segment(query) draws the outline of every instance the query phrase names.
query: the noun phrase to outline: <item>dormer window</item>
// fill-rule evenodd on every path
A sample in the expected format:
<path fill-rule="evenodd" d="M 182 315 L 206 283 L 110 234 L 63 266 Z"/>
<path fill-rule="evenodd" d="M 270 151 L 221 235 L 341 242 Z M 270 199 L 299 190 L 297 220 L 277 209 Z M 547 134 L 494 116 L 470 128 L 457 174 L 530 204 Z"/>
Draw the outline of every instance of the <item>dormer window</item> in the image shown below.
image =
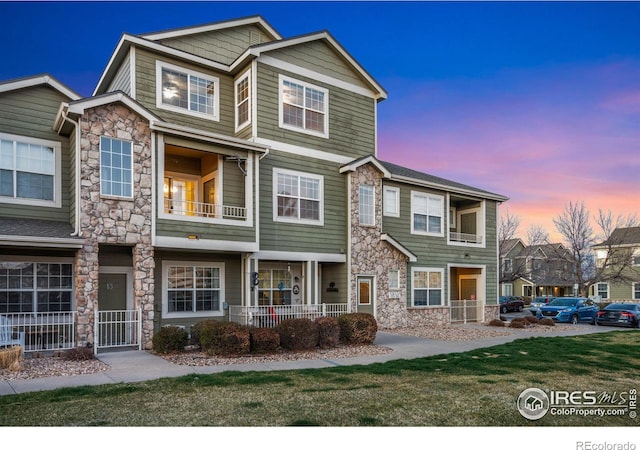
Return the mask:
<path fill-rule="evenodd" d="M 158 61 L 156 66 L 157 74 L 157 107 L 213 120 L 219 120 L 219 79 L 215 77 L 176 66 Z"/>

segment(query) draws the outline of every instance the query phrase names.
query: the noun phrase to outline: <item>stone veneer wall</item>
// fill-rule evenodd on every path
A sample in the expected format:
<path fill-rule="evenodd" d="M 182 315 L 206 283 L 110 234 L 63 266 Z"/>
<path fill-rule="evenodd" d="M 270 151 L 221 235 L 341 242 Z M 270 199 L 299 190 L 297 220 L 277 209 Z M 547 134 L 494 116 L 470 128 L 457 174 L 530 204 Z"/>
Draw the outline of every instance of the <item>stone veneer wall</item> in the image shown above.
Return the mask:
<path fill-rule="evenodd" d="M 485 305 L 484 308 L 484 322 L 488 322 L 494 319 L 499 319 L 500 317 L 499 305 Z"/>
<path fill-rule="evenodd" d="M 151 244 L 152 190 L 152 160 L 151 133 L 148 121 L 121 104 L 112 104 L 87 110 L 79 120 L 81 135 L 81 183 L 80 190 L 81 212 L 81 236 L 85 241 L 84 247 L 77 252 L 75 264 L 76 277 L 75 298 L 78 317 L 77 338 L 78 346 L 94 342 L 94 313 L 98 310 L 99 268 L 98 257 L 100 244 L 119 244 L 133 247 L 134 293 L 134 309 L 143 309 L 142 328 L 142 343 L 144 348 L 150 349 L 153 332 L 154 298 L 154 249 Z M 133 182 L 133 199 L 105 198 L 100 195 L 100 136 L 116 138 L 133 142 L 134 167 Z"/>
<path fill-rule="evenodd" d="M 359 167 L 357 171 L 351 174 L 351 299 L 351 311 L 357 311 L 357 295 L 356 276 L 361 275 L 375 275 L 376 293 L 376 310 L 377 322 L 381 328 L 396 328 L 406 326 L 407 317 L 406 296 L 407 257 L 389 244 L 381 240 L 382 210 L 382 174 L 373 166 L 369 164 Z M 375 185 L 375 226 L 361 226 L 359 222 L 359 188 L 361 184 Z M 400 289 L 394 291 L 395 298 L 390 298 L 388 274 L 390 270 L 399 270 Z"/>

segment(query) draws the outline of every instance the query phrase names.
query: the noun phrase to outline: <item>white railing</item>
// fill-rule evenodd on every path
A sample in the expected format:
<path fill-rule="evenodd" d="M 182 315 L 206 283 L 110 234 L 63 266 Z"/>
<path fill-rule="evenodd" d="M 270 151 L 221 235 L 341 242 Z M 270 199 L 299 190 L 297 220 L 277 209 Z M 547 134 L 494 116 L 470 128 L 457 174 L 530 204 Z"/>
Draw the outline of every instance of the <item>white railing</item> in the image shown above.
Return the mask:
<path fill-rule="evenodd" d="M 472 244 L 482 244 L 483 238 L 481 235 L 465 233 L 454 232 L 450 232 L 450 242 L 458 242 Z"/>
<path fill-rule="evenodd" d="M 142 330 L 141 325 L 142 310 L 113 310 L 111 311 L 98 311 L 95 316 L 94 339 L 94 353 L 97 353 L 99 349 L 107 348 L 128 347 L 136 346 L 141 351 Z"/>
<path fill-rule="evenodd" d="M 1 315 L 10 320 L 14 332 L 23 332 L 25 340 L 24 352 L 32 352 L 50 350 L 61 350 L 75 348 L 75 312 L 53 312 L 51 313 L 9 313 Z"/>
<path fill-rule="evenodd" d="M 261 306 L 229 306 L 229 320 L 243 325 L 272 328 L 276 326 L 283 320 L 293 318 L 307 318 L 313 320 L 319 317 L 337 317 L 348 312 L 348 306 L 345 302 L 344 304 L 293 305 Z"/>
<path fill-rule="evenodd" d="M 460 322 L 464 323 L 473 322 L 478 322 L 479 320 L 478 308 L 479 304 L 478 300 L 452 300 L 450 310 L 451 308 L 451 322 L 453 323 Z"/>
<path fill-rule="evenodd" d="M 239 220 L 244 220 L 246 217 L 246 207 L 220 205 L 208 203 L 170 199 L 165 197 L 165 212 L 171 214 L 193 216 L 207 218 L 221 218 Z"/>

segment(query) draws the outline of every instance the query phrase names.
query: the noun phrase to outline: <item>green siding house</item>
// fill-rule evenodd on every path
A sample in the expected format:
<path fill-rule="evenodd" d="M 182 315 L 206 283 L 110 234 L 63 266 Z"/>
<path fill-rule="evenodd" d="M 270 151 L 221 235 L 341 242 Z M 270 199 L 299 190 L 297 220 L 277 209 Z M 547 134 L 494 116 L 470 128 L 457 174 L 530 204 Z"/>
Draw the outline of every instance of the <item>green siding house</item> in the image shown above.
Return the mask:
<path fill-rule="evenodd" d="M 149 350 L 154 332 L 166 324 L 188 327 L 203 319 L 232 320 L 255 326 L 272 326 L 284 315 L 314 317 L 361 310 L 375 315 L 381 327 L 438 326 L 460 320 L 484 321 L 497 316 L 498 265 L 496 226 L 499 205 L 508 198 L 379 160 L 376 145 L 378 104 L 388 96 L 385 90 L 327 31 L 285 39 L 262 18 L 258 16 L 136 36 L 123 34 L 90 97 L 83 98 L 48 75 L 0 82 L 0 312 L 33 334 L 30 345 L 92 345 L 95 349 L 134 344 Z M 71 332 L 61 333 L 57 324 L 71 325 Z M 33 319 L 47 335 L 36 334 Z"/>

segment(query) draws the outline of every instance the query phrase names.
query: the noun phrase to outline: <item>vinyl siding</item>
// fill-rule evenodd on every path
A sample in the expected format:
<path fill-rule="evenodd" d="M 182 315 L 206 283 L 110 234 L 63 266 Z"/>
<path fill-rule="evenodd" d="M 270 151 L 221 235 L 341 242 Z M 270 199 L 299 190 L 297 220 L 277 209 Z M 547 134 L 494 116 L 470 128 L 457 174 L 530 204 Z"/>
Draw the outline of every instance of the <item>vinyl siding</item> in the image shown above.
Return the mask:
<path fill-rule="evenodd" d="M 153 113 L 168 122 L 231 136 L 235 135 L 234 86 L 234 81 L 233 77 L 195 65 L 166 57 L 141 49 L 136 49 L 136 100 Z M 159 108 L 156 105 L 156 60 L 176 65 L 187 70 L 192 70 L 219 78 L 218 94 L 220 98 L 219 105 L 219 121 L 212 120 Z"/>
<path fill-rule="evenodd" d="M 131 87 L 130 66 L 131 68 L 130 59 L 130 53 L 129 53 L 118 70 L 111 83 L 107 89 L 107 92 L 117 91 L 121 91 L 127 94 L 127 95 L 131 95 Z"/>
<path fill-rule="evenodd" d="M 54 89 L 47 86 L 36 86 L 0 94 L 0 132 L 21 136 L 43 139 L 61 143 L 62 196 L 60 208 L 22 205 L 16 204 L 0 203 L 3 216 L 8 217 L 35 219 L 41 219 L 70 222 L 70 209 L 71 169 L 69 139 L 59 135 L 52 129 L 54 121 L 61 102 L 69 101 L 69 99 Z"/>
<path fill-rule="evenodd" d="M 347 244 L 347 220 L 346 216 L 347 206 L 347 192 L 346 176 L 339 174 L 339 164 L 288 154 L 272 150 L 268 157 L 263 160 L 260 165 L 260 250 L 330 253 L 345 253 Z M 324 176 L 324 226 L 277 222 L 273 220 L 273 168 L 279 168 Z"/>
<path fill-rule="evenodd" d="M 258 26 L 252 25 L 246 25 L 217 31 L 213 31 L 185 36 L 160 40 L 158 42 L 169 47 L 180 50 L 224 64 L 229 65 L 235 61 L 249 46 L 261 43 L 269 42 L 272 40 Z"/>
<path fill-rule="evenodd" d="M 446 196 L 446 192 L 426 189 L 414 186 L 391 182 L 385 182 L 385 186 L 396 187 L 400 188 L 400 217 L 383 216 L 383 232 L 388 233 L 418 257 L 418 261 L 409 265 L 408 287 L 407 296 L 409 304 L 411 296 L 411 267 L 420 267 L 441 268 L 445 269 L 445 298 L 449 298 L 450 274 L 446 271 L 448 264 L 469 265 L 486 265 L 486 296 L 487 304 L 495 304 L 498 293 L 496 226 L 495 222 L 497 202 L 487 200 L 485 204 L 486 232 L 486 243 L 485 248 L 479 248 L 467 246 L 448 245 L 446 231 L 444 237 L 435 237 L 411 234 L 411 191 L 417 191 Z M 445 219 L 445 231 L 448 226 L 446 214 Z M 465 258 L 466 253 L 469 257 Z"/>
<path fill-rule="evenodd" d="M 291 144 L 349 157 L 354 159 L 375 153 L 375 117 L 376 103 L 374 99 L 336 87 L 317 82 L 317 81 L 284 71 L 280 71 L 264 64 L 258 64 L 257 76 L 258 80 L 257 113 L 258 118 L 257 127 L 257 136 L 262 138 Z M 318 137 L 303 133 L 284 129 L 279 126 L 279 74 L 304 82 L 328 89 L 329 105 L 328 109 L 329 119 L 329 138 Z"/>

